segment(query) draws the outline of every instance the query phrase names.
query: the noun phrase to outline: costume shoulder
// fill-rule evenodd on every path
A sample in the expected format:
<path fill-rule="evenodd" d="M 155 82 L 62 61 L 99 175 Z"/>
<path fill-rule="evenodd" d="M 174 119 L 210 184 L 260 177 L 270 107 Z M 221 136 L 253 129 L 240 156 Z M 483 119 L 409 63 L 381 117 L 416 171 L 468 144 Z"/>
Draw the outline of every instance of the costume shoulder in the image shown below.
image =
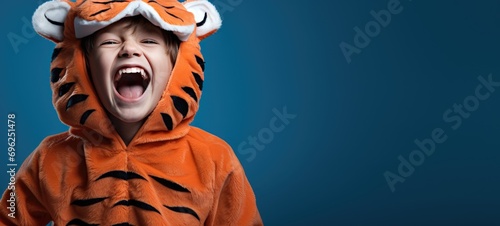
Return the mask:
<path fill-rule="evenodd" d="M 48 180 L 58 178 L 56 174 L 61 173 L 60 170 L 64 169 L 69 164 L 74 161 L 83 157 L 83 143 L 80 138 L 75 137 L 68 132 L 64 132 L 59 134 L 46 137 L 23 164 L 20 170 L 32 168 L 32 167 L 37 164 L 40 175 L 48 178 L 42 178 Z"/>
<path fill-rule="evenodd" d="M 54 152 L 53 148 L 62 148 L 62 146 L 67 146 L 76 142 L 80 141 L 80 139 L 72 135 L 67 131 L 61 133 L 49 136 L 42 140 L 42 141 L 39 145 L 35 150 L 34 152 L 40 152 L 40 154 L 44 154 L 47 152 Z"/>
<path fill-rule="evenodd" d="M 46 172 L 44 169 L 48 166 L 44 163 L 49 163 L 55 160 L 54 157 L 58 155 L 67 156 L 65 152 L 77 150 L 76 149 L 79 139 L 73 136 L 69 135 L 68 131 L 59 134 L 46 137 L 39 145 L 25 160 L 19 169 L 18 174 L 19 176 L 23 176 L 25 174 L 29 174 Z M 56 166 L 53 164 L 49 164 L 54 168 Z"/>
<path fill-rule="evenodd" d="M 194 150 L 194 155 L 199 154 L 209 154 L 217 169 L 215 173 L 214 200 L 212 210 L 204 225 L 263 225 L 257 206 L 255 196 L 253 191 L 242 167 L 236 155 L 228 143 L 218 137 L 198 128 L 193 127 L 188 134 L 189 142 L 193 144 L 200 144 L 191 146 L 196 146 L 205 147 L 204 149 Z"/>
<path fill-rule="evenodd" d="M 193 139 L 197 140 L 200 142 L 204 142 L 208 145 L 213 145 L 218 146 L 223 149 L 226 149 L 231 150 L 231 148 L 229 144 L 222 139 L 217 136 L 210 133 L 202 129 L 197 127 L 191 126 L 191 128 L 189 132 L 189 134 L 192 138 Z"/>
<path fill-rule="evenodd" d="M 61 184 L 60 175 L 63 171 L 61 171 L 61 165 L 56 161 L 57 156 L 62 156 L 66 154 L 60 150 L 69 150 L 73 145 L 77 139 L 71 136 L 67 132 L 45 138 L 40 144 L 25 160 L 19 169 L 15 174 L 15 180 L 12 186 L 8 187 L 3 196 L 0 205 L 0 224 L 7 225 L 46 225 L 51 219 L 48 204 L 58 199 L 50 194 L 61 194 L 53 190 L 58 188 Z M 13 205 L 9 200 L 15 202 L 15 208 L 11 210 L 7 208 Z M 13 192 L 15 192 L 15 196 L 12 196 Z M 47 188 L 51 188 L 52 192 Z M 14 213 L 11 217 L 10 213 Z"/>
<path fill-rule="evenodd" d="M 230 171 L 235 169 L 240 165 L 239 161 L 230 145 L 222 139 L 202 129 L 192 126 L 187 136 L 191 144 L 196 144 L 204 148 L 199 148 L 199 150 L 194 150 L 199 153 L 203 152 L 203 154 L 209 154 L 214 162 L 223 164 L 225 168 Z"/>
<path fill-rule="evenodd" d="M 35 184 L 29 187 L 38 190 L 51 189 L 50 193 L 59 194 L 57 190 L 60 186 L 61 182 L 62 174 L 66 174 L 69 168 L 77 162 L 80 162 L 83 155 L 83 144 L 80 139 L 70 135 L 67 131 L 56 135 L 50 136 L 44 139 L 40 144 L 23 163 L 19 169 L 18 176 L 21 179 L 35 179 L 39 181 L 31 181 Z M 43 191 L 46 198 L 49 191 Z"/>

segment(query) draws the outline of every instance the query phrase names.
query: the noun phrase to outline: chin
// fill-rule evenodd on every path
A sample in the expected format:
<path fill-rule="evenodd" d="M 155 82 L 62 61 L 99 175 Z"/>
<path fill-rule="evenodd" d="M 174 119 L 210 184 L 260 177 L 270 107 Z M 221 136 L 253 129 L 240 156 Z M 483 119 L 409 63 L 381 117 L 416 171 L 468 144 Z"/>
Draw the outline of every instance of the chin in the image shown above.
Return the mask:
<path fill-rule="evenodd" d="M 132 109 L 134 110 L 129 110 L 123 111 L 120 113 L 114 112 L 113 115 L 115 118 L 125 123 L 135 123 L 143 121 L 148 115 L 149 114 L 142 109 Z"/>

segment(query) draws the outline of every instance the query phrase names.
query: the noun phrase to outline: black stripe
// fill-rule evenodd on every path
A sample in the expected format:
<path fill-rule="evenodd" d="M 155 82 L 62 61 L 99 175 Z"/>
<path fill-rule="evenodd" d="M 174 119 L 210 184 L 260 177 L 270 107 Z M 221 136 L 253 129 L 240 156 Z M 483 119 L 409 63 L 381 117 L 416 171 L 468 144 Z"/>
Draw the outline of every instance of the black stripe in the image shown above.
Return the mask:
<path fill-rule="evenodd" d="M 86 199 L 78 200 L 76 200 L 72 202 L 71 201 L 71 205 L 82 206 L 88 206 L 101 202 L 107 198 L 105 197 L 103 198 Z"/>
<path fill-rule="evenodd" d="M 64 26 L 64 23 L 62 22 L 58 22 L 50 19 L 50 17 L 49 19 L 45 13 L 44 15 L 47 21 L 54 25 L 59 26 Z"/>
<path fill-rule="evenodd" d="M 77 226 L 97 226 L 100 224 L 91 224 L 84 221 L 80 219 L 75 218 L 77 219 L 72 219 L 71 221 L 66 224 L 66 226 L 76 225 Z"/>
<path fill-rule="evenodd" d="M 129 200 L 122 200 L 118 202 L 114 205 L 113 206 L 113 207 L 121 205 L 128 206 L 130 205 L 128 201 Z"/>
<path fill-rule="evenodd" d="M 80 119 L 80 124 L 83 125 L 84 125 L 89 116 L 95 111 L 95 109 L 91 109 L 89 110 L 88 110 L 84 113 L 83 114 Z"/>
<path fill-rule="evenodd" d="M 51 62 L 53 62 L 55 58 L 59 55 L 62 49 L 63 48 L 54 48 L 51 58 Z"/>
<path fill-rule="evenodd" d="M 198 99 L 194 90 L 190 87 L 182 87 L 183 90 L 188 94 L 189 94 L 197 103 Z"/>
<path fill-rule="evenodd" d="M 113 226 L 133 226 L 133 225 L 127 222 L 123 222 L 125 223 L 120 223 L 112 225 Z"/>
<path fill-rule="evenodd" d="M 203 72 L 205 69 L 205 64 L 204 60 L 200 57 L 196 55 L 195 56 L 196 60 L 198 64 L 199 64 L 202 69 Z"/>
<path fill-rule="evenodd" d="M 148 175 L 158 182 L 164 186 L 173 190 L 181 192 L 186 192 L 190 193 L 190 191 L 184 187 L 176 183 L 166 179 L 150 175 Z"/>
<path fill-rule="evenodd" d="M 97 177 L 96 181 L 101 179 L 109 177 L 114 178 L 125 180 L 134 179 L 141 179 L 146 180 L 145 178 L 138 174 L 133 172 L 129 172 L 121 171 L 115 170 L 117 171 L 110 171 L 102 175 L 98 178 Z"/>
<path fill-rule="evenodd" d="M 111 6 L 110 8 L 104 9 L 97 12 L 89 16 L 91 17 L 95 16 L 99 14 L 107 11 L 111 9 Z"/>
<path fill-rule="evenodd" d="M 53 68 L 51 71 L 51 82 L 54 83 L 58 81 L 59 81 L 61 72 L 63 71 L 63 68 Z"/>
<path fill-rule="evenodd" d="M 201 92 L 203 88 L 203 81 L 200 75 L 194 72 L 192 72 L 193 75 L 195 79 L 196 83 L 197 83 L 200 90 Z"/>
<path fill-rule="evenodd" d="M 128 200 L 122 200 L 116 203 L 113 207 L 120 206 L 120 205 L 129 206 L 134 206 L 144 210 L 157 212 L 157 213 L 161 214 L 160 213 L 157 209 L 150 205 L 141 201 L 140 201 L 132 199 Z"/>
<path fill-rule="evenodd" d="M 171 13 L 169 13 L 166 9 L 165 11 L 166 13 L 173 17 L 182 21 L 183 22 L 184 22 L 182 18 L 180 18 L 177 16 Z"/>
<path fill-rule="evenodd" d="M 60 97 L 67 93 L 70 89 L 75 83 L 76 82 L 72 82 L 68 83 L 61 85 L 59 89 L 58 96 Z"/>
<path fill-rule="evenodd" d="M 150 3 L 155 3 L 167 9 L 171 9 L 175 7 L 173 6 L 165 6 L 159 3 L 155 0 L 151 0 L 147 2 Z"/>
<path fill-rule="evenodd" d="M 82 4 L 86 2 L 88 0 L 84 0 L 78 4 L 76 8 L 79 8 Z"/>
<path fill-rule="evenodd" d="M 175 108 L 183 115 L 183 118 L 185 118 L 189 110 L 189 107 L 187 101 L 180 97 L 176 96 L 171 96 L 172 99 L 174 103 Z"/>
<path fill-rule="evenodd" d="M 167 208 L 175 212 L 181 213 L 185 213 L 190 214 L 200 221 L 200 219 L 196 212 L 193 210 L 187 207 L 170 207 L 165 205 L 163 205 Z"/>
<path fill-rule="evenodd" d="M 103 4 L 118 3 L 127 2 L 127 0 L 110 0 L 112 1 L 102 2 L 93 1 L 93 3 L 99 4 Z"/>
<path fill-rule="evenodd" d="M 205 11 L 204 17 L 202 21 L 196 23 L 197 27 L 203 26 L 205 23 L 207 18 L 207 14 Z"/>
<path fill-rule="evenodd" d="M 82 94 L 78 94 L 71 96 L 68 101 L 66 106 L 66 110 L 67 110 L 71 107 L 81 102 L 86 100 L 88 97 L 88 95 Z"/>
<path fill-rule="evenodd" d="M 161 113 L 162 118 L 164 122 L 164 123 L 168 130 L 172 130 L 173 128 L 173 123 L 172 119 L 170 115 L 166 113 Z"/>

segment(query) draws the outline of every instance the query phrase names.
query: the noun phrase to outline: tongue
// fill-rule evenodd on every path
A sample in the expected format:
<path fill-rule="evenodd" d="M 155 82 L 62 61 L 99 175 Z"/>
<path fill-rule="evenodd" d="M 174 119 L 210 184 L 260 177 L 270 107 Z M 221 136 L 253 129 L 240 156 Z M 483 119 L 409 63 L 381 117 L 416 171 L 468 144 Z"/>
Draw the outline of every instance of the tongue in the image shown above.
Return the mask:
<path fill-rule="evenodd" d="M 133 85 L 129 86 L 124 86 L 120 87 L 118 91 L 123 97 L 131 99 L 139 98 L 143 93 L 143 87 L 139 85 Z"/>

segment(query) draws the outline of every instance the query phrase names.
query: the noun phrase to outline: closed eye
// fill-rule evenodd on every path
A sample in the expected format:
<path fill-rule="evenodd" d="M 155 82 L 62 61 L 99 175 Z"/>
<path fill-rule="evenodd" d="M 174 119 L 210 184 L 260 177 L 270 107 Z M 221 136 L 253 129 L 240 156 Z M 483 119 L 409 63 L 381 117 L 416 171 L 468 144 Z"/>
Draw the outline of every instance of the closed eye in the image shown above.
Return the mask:
<path fill-rule="evenodd" d="M 101 41 L 100 46 L 105 45 L 119 44 L 118 43 L 118 42 L 114 40 L 106 40 L 102 42 Z"/>
<path fill-rule="evenodd" d="M 146 39 L 142 41 L 142 43 L 149 44 L 159 44 L 159 42 L 153 39 Z"/>

